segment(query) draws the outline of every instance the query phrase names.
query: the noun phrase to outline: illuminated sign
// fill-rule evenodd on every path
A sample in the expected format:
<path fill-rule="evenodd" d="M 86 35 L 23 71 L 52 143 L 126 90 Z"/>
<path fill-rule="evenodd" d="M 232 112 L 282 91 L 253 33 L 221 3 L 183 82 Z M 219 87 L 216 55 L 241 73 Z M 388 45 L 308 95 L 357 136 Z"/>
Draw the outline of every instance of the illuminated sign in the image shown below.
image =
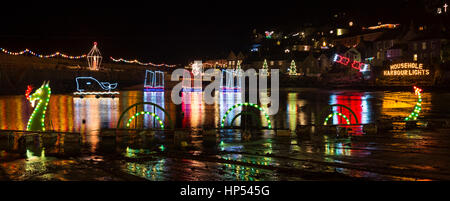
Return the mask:
<path fill-rule="evenodd" d="M 386 76 L 426 76 L 430 75 L 430 70 L 423 67 L 423 64 L 419 63 L 396 63 L 398 64 L 394 64 L 390 65 L 390 69 L 388 70 L 384 70 L 383 75 Z"/>

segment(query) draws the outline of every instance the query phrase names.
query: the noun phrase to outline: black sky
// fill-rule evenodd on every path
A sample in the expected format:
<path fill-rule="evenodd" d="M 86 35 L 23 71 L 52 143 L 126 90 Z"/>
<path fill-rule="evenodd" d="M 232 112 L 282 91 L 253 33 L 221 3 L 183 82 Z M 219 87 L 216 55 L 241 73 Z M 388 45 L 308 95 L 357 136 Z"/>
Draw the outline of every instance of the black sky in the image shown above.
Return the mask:
<path fill-rule="evenodd" d="M 189 60 L 222 54 L 227 54 L 230 50 L 237 51 L 244 50 L 248 47 L 251 30 L 255 28 L 259 30 L 281 26 L 294 27 L 305 22 L 326 23 L 333 13 L 343 11 L 355 16 L 355 20 L 372 21 L 394 19 L 406 19 L 414 14 L 403 11 L 413 8 L 420 8 L 420 1 L 401 0 L 357 1 L 317 1 L 219 1 L 184 2 L 144 3 L 134 3 L 125 1 L 94 3 L 84 2 L 44 5 L 23 8 L 18 5 L 1 7 L 0 47 L 16 51 L 21 49 L 28 48 L 36 52 L 51 53 L 58 51 L 74 55 L 79 55 L 88 51 L 95 40 L 99 43 L 99 47 L 104 56 L 122 57 L 131 59 L 135 58 L 145 61 L 176 63 L 183 63 Z"/>

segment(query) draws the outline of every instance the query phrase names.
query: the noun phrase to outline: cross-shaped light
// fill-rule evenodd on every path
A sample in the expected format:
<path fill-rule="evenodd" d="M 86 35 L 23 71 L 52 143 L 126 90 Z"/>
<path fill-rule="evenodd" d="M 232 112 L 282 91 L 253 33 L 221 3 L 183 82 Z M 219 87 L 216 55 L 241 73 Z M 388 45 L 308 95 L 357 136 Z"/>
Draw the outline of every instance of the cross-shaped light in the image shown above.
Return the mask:
<path fill-rule="evenodd" d="M 443 7 L 444 7 L 444 12 L 447 12 L 447 8 L 448 6 L 446 2 Z"/>

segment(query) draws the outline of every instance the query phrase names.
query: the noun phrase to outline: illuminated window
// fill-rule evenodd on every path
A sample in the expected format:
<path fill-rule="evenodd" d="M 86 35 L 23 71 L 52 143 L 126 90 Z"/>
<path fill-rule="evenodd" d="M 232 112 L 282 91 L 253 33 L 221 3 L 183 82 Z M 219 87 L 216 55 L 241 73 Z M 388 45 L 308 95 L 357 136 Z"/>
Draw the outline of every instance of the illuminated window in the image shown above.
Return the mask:
<path fill-rule="evenodd" d="M 270 65 L 273 66 L 274 65 L 274 61 L 270 61 Z"/>
<path fill-rule="evenodd" d="M 416 54 L 414 54 L 413 59 L 415 61 L 419 60 L 418 59 L 418 55 Z"/>
<path fill-rule="evenodd" d="M 278 65 L 280 65 L 280 67 L 283 63 L 283 61 L 278 61 Z"/>
<path fill-rule="evenodd" d="M 413 43 L 413 50 L 415 50 L 415 52 L 418 48 L 418 44 L 417 43 Z"/>
<path fill-rule="evenodd" d="M 425 50 L 427 49 L 427 45 L 426 42 L 422 42 L 422 49 Z"/>
<path fill-rule="evenodd" d="M 353 21 L 350 21 L 349 24 L 350 28 L 351 27 L 354 25 Z"/>

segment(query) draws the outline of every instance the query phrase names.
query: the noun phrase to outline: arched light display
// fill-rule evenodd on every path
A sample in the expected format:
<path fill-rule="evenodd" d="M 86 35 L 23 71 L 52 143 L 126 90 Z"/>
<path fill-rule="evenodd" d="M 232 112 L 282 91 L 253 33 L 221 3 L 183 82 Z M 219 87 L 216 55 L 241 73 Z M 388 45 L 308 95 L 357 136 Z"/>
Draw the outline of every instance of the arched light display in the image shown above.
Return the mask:
<path fill-rule="evenodd" d="M 27 131 L 45 131 L 45 116 L 47 108 L 47 106 L 49 102 L 51 94 L 51 90 L 49 86 L 49 81 L 45 82 L 44 80 L 44 82 L 40 88 L 36 90 L 33 94 L 29 95 L 29 100 L 34 108 L 35 101 L 37 101 L 38 102 L 29 119 L 27 125 Z"/>
<path fill-rule="evenodd" d="M 156 119 L 159 123 L 160 124 L 160 128 L 164 129 L 164 125 L 162 121 L 159 116 L 152 112 L 144 111 L 140 111 L 142 112 L 139 112 L 135 114 L 131 117 L 128 119 L 127 124 L 126 123 L 127 128 L 131 126 L 130 125 L 135 118 L 141 115 L 146 115 L 144 114 L 150 115 Z"/>
<path fill-rule="evenodd" d="M 324 122 L 323 125 L 327 125 L 328 120 L 334 116 L 339 116 L 343 117 L 346 121 L 348 125 L 350 125 L 350 121 L 347 117 L 347 116 L 341 113 L 332 113 L 330 114 L 326 117 Z"/>
<path fill-rule="evenodd" d="M 419 87 L 414 86 L 415 94 L 418 98 L 418 100 L 415 106 L 413 111 L 409 116 L 405 118 L 405 121 L 417 120 L 417 118 L 419 114 L 422 109 L 421 103 L 422 101 L 421 95 L 422 89 L 418 88 Z"/>
<path fill-rule="evenodd" d="M 240 103 L 233 106 L 228 109 L 223 117 L 221 121 L 221 128 L 224 128 L 226 119 L 229 113 L 234 109 L 238 107 L 244 106 L 248 106 L 253 107 L 263 112 L 267 121 L 268 125 L 268 128 L 271 129 L 272 127 L 272 125 L 269 116 L 259 105 L 251 103 L 246 102 L 244 103 Z"/>
<path fill-rule="evenodd" d="M 129 63 L 133 63 L 146 66 L 151 65 L 149 66 L 162 67 L 176 67 L 176 65 L 160 64 L 155 64 L 151 62 L 146 63 L 138 61 L 139 60 L 126 60 L 121 58 L 117 59 L 116 59 L 112 57 L 110 57 L 111 60 L 115 62 L 122 62 Z"/>
<path fill-rule="evenodd" d="M 11 55 L 18 56 L 16 55 L 21 55 L 27 53 L 28 53 L 34 56 L 41 58 L 52 58 L 58 56 L 60 56 L 64 58 L 71 59 L 80 59 L 85 57 L 88 55 L 75 56 L 71 56 L 58 52 L 56 52 L 53 54 L 46 55 L 38 54 L 28 49 L 22 50 L 24 51 L 15 52 L 11 52 L 3 48 L 0 48 L 0 50 L 4 53 Z"/>

